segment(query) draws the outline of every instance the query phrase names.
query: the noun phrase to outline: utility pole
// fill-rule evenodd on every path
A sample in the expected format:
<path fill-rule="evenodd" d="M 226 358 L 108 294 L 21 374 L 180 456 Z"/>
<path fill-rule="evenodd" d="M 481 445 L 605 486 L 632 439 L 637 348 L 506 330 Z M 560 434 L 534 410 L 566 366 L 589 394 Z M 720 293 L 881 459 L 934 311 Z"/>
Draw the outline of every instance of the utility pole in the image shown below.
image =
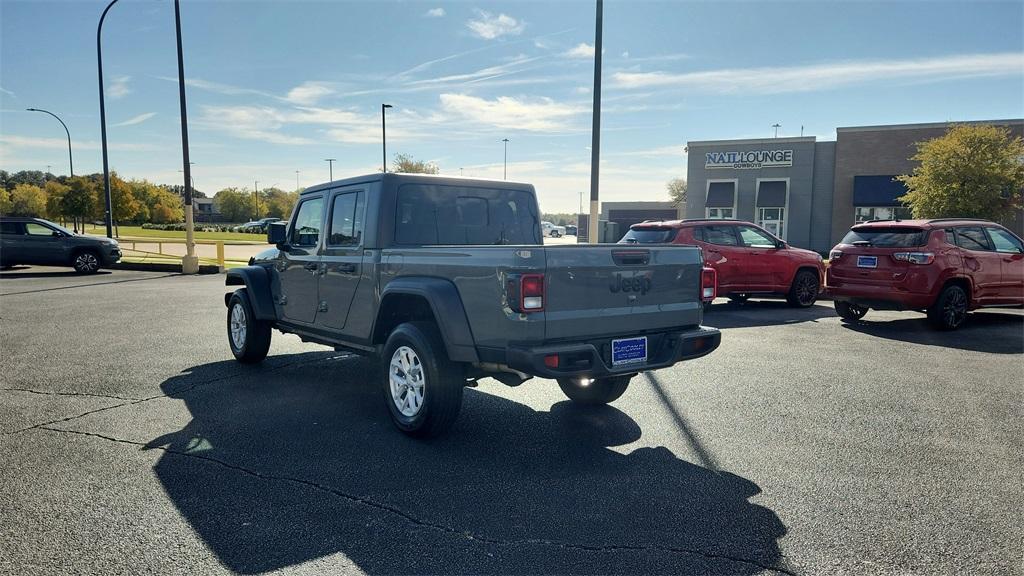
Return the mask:
<path fill-rule="evenodd" d="M 99 96 L 101 131 L 102 160 L 104 176 L 105 206 L 105 219 L 107 238 L 113 238 L 112 221 L 112 210 L 110 181 L 105 110 L 105 100 L 102 61 L 101 35 L 103 23 L 108 12 L 118 0 L 111 0 L 101 15 L 97 29 L 97 63 L 99 86 Z"/>
<path fill-rule="evenodd" d="M 394 106 L 387 104 L 382 104 L 381 107 L 382 135 L 382 149 L 383 157 L 382 172 L 386 173 L 387 171 L 386 137 L 386 123 L 385 119 L 386 115 L 386 109 L 392 108 Z"/>
<path fill-rule="evenodd" d="M 502 140 L 504 144 L 504 162 L 503 179 L 507 181 L 507 146 L 509 141 L 508 137 Z"/>
<path fill-rule="evenodd" d="M 259 213 L 258 190 L 258 180 L 254 182 L 254 210 L 255 216 L 253 220 L 259 220 Z"/>
<path fill-rule="evenodd" d="M 300 188 L 299 181 L 299 177 L 300 171 L 298 170 L 295 171 L 296 177 L 296 190 L 297 192 Z"/>
<path fill-rule="evenodd" d="M 186 274 L 196 274 L 199 269 L 199 260 L 195 253 L 192 187 L 191 180 L 191 163 L 189 159 L 189 146 L 187 124 L 187 117 L 185 83 L 181 29 L 180 6 L 179 0 L 174 0 L 177 52 L 180 111 L 185 194 L 184 205 L 186 236 L 186 254 L 182 260 L 182 271 Z M 108 210 L 107 225 L 109 230 L 112 215 Z M 109 200 L 110 191 L 108 182 L 107 187 L 107 194 Z"/>
<path fill-rule="evenodd" d="M 778 138 L 778 130 L 781 126 L 781 124 L 776 123 L 771 126 L 774 128 L 774 138 Z"/>
<path fill-rule="evenodd" d="M 337 160 L 333 158 L 324 159 L 329 163 L 329 181 L 333 181 L 333 162 Z"/>
<path fill-rule="evenodd" d="M 588 239 L 590 244 L 597 244 L 599 239 L 599 176 L 600 142 L 601 83 L 602 54 L 603 6 L 603 0 L 596 0 L 595 40 L 594 80 L 593 89 L 593 113 L 592 126 L 590 211 L 588 225 Z"/>

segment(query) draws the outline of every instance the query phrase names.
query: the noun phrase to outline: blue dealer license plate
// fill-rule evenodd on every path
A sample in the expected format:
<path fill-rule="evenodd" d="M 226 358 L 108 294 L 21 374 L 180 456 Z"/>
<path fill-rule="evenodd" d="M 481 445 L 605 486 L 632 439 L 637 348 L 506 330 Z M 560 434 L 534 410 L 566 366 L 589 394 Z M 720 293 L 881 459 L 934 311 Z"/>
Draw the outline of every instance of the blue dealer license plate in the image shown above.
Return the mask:
<path fill-rule="evenodd" d="M 858 256 L 857 262 L 857 266 L 863 268 L 877 268 L 877 256 Z"/>
<path fill-rule="evenodd" d="M 644 337 L 638 337 L 612 340 L 612 362 L 613 366 L 645 363 L 647 359 L 647 339 L 645 335 Z"/>

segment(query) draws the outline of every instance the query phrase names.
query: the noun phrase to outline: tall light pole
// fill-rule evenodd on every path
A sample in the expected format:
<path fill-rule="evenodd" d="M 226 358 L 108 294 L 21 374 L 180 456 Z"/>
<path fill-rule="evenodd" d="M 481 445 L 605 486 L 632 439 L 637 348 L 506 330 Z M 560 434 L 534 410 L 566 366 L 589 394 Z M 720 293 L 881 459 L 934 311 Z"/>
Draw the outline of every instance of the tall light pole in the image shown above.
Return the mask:
<path fill-rule="evenodd" d="M 394 106 L 387 104 L 382 104 L 381 107 L 382 135 L 382 143 L 383 161 L 382 170 L 385 174 L 387 171 L 386 136 L 386 123 L 385 119 L 386 115 L 386 109 L 392 108 Z"/>
<path fill-rule="evenodd" d="M 110 178 L 108 159 L 108 151 L 106 130 L 105 101 L 102 62 L 101 34 L 103 23 L 108 12 L 118 0 L 111 0 L 102 13 L 97 29 L 97 62 L 99 85 L 99 95 L 101 130 L 101 137 L 102 159 L 104 175 L 105 207 L 105 220 L 107 237 L 112 238 L 112 212 Z"/>
<path fill-rule="evenodd" d="M 504 144 L 504 160 L 503 179 L 507 181 L 507 146 L 509 141 L 508 137 L 502 140 Z"/>
<path fill-rule="evenodd" d="M 27 111 L 42 112 L 50 115 L 59 121 L 64 128 L 67 135 L 69 159 L 69 172 L 72 177 L 73 175 L 73 168 L 72 147 L 70 134 L 66 125 L 56 114 L 46 110 L 33 108 L 28 108 Z M 48 171 L 49 173 L 49 166 Z"/>
<path fill-rule="evenodd" d="M 259 220 L 259 214 L 258 191 L 258 180 L 254 182 L 254 210 L 255 216 L 253 220 Z"/>
<path fill-rule="evenodd" d="M 777 123 L 776 123 L 771 126 L 774 128 L 774 138 L 778 138 L 778 130 L 781 126 L 781 124 Z"/>
<path fill-rule="evenodd" d="M 184 202 L 186 237 L 186 253 L 182 261 L 182 271 L 186 274 L 193 274 L 198 272 L 198 258 L 195 253 L 193 207 L 193 199 L 191 179 L 191 163 L 189 159 L 189 146 L 187 124 L 187 112 L 180 12 L 180 0 L 174 0 L 178 72 L 179 95 L 182 148 L 185 193 Z"/>
<path fill-rule="evenodd" d="M 601 83 L 603 14 L 603 0 L 596 0 L 596 7 L 594 76 L 593 98 L 591 179 L 590 210 L 588 225 L 588 240 L 590 244 L 598 244 L 599 204 L 599 174 L 600 140 Z"/>
<path fill-rule="evenodd" d="M 295 171 L 296 177 L 296 190 L 298 191 L 300 188 L 299 181 L 299 177 L 300 171 L 298 170 Z"/>
<path fill-rule="evenodd" d="M 333 162 L 337 160 L 333 158 L 324 159 L 329 163 L 329 181 L 333 181 Z"/>

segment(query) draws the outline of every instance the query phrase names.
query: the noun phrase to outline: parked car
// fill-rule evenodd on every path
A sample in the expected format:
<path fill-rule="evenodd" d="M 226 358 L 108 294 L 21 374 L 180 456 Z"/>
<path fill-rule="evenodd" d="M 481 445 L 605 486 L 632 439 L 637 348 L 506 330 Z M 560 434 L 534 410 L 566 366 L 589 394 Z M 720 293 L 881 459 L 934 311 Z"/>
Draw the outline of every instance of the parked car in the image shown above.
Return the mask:
<path fill-rule="evenodd" d="M 753 296 L 761 297 L 783 296 L 794 307 L 809 307 L 815 303 L 823 285 L 824 268 L 820 254 L 812 251 L 793 247 L 753 223 L 733 220 L 692 219 L 674 221 L 646 222 L 633 225 L 619 243 L 634 244 L 666 243 L 698 246 L 702 248 L 706 264 L 717 272 L 717 296 L 726 296 L 736 302 L 743 302 Z"/>
<path fill-rule="evenodd" d="M 856 321 L 864 317 L 869 309 L 914 310 L 925 312 L 933 326 L 945 330 L 955 329 L 963 323 L 969 310 L 990 306 L 1024 306 L 1024 241 L 1007 229 L 991 221 L 967 219 L 873 221 L 854 226 L 841 242 L 832 249 L 826 278 L 827 293 L 833 298 L 836 311 L 843 320 Z"/>
<path fill-rule="evenodd" d="M 381 357 L 381 370 L 376 380 L 395 426 L 410 435 L 433 436 L 450 426 L 459 412 L 464 387 L 488 376 L 513 387 L 534 376 L 554 379 L 572 401 L 585 404 L 606 404 L 622 396 L 634 375 L 708 354 L 720 345 L 720 331 L 702 326 L 702 283 L 714 277 L 702 272 L 702 257 L 696 247 L 544 246 L 534 188 L 529 184 L 409 174 L 379 173 L 310 187 L 304 190 L 289 222 L 271 223 L 267 241 L 277 246 L 257 255 L 250 266 L 228 270 L 225 284 L 239 288 L 226 296 L 228 344 L 239 362 L 260 362 L 267 354 L 273 329 L 298 335 L 302 340 Z"/>
<path fill-rule="evenodd" d="M 578 227 L 575 225 L 566 225 L 565 228 L 565 234 L 567 235 L 574 236 L 578 236 Z"/>
<path fill-rule="evenodd" d="M 96 273 L 100 268 L 108 267 L 120 259 L 121 252 L 116 240 L 91 236 L 79 235 L 55 223 L 43 219 L 26 217 L 0 217 L 0 267 L 5 268 L 20 264 L 63 266 L 72 266 L 76 272 L 83 274 Z"/>
<path fill-rule="evenodd" d="M 559 226 L 547 221 L 542 221 L 541 224 L 544 236 L 555 237 L 560 237 L 566 235 L 566 228 L 563 226 Z"/>
<path fill-rule="evenodd" d="M 265 232 L 269 223 L 279 221 L 282 219 L 274 217 L 269 217 L 247 222 L 239 226 L 237 231 L 246 232 Z"/>

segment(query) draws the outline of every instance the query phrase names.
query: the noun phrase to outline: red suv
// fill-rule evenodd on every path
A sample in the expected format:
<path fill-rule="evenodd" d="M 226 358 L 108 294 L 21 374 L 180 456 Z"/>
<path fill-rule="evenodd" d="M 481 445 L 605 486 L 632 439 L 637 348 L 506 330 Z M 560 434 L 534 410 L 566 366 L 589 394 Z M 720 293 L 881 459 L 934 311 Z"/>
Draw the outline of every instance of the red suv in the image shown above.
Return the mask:
<path fill-rule="evenodd" d="M 990 221 L 965 219 L 932 219 L 934 220 L 874 221 L 855 226 L 831 252 L 826 281 L 827 293 L 833 298 L 836 311 L 844 320 L 855 321 L 863 317 L 869 308 L 923 311 L 937 328 L 951 330 L 961 325 L 968 311 L 987 306 L 1024 305 L 1024 241 L 1003 227 Z"/>
<path fill-rule="evenodd" d="M 741 303 L 752 296 L 781 295 L 793 306 L 806 307 L 813 305 L 819 294 L 824 272 L 821 256 L 812 251 L 792 247 L 756 225 L 744 221 L 699 219 L 678 221 L 648 222 L 633 225 L 619 243 L 666 243 L 696 245 L 703 249 L 706 264 L 717 271 L 717 294 Z"/>

